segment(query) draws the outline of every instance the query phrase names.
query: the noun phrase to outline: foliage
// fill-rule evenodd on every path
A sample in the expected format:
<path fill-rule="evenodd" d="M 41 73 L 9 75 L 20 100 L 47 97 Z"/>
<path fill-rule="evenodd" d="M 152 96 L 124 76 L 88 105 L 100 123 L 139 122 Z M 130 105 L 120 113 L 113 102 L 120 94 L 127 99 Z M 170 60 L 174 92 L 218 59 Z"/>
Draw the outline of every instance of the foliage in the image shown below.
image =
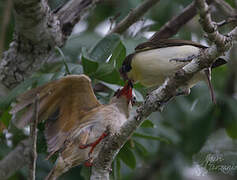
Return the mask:
<path fill-rule="evenodd" d="M 208 153 L 213 153 L 216 149 L 212 148 L 205 152 L 205 148 L 209 137 L 218 131 L 216 130 L 225 128 L 226 134 L 223 130 L 221 138 L 232 139 L 237 139 L 237 113 L 236 109 L 237 101 L 226 93 L 227 66 L 214 70 L 213 79 L 218 102 L 217 106 L 212 104 L 206 86 L 202 84 L 192 89 L 192 93 L 187 97 L 178 97 L 169 104 L 162 113 L 153 113 L 141 126 L 134 134 L 132 138 L 127 142 L 118 154 L 113 163 L 113 172 L 110 176 L 114 179 L 135 179 L 139 177 L 141 167 L 149 167 L 154 160 L 161 163 L 161 167 L 154 170 L 153 174 L 159 179 L 175 179 L 182 178 L 182 170 L 188 165 L 193 165 L 193 156 L 200 162 L 203 156 L 206 157 Z M 87 27 L 84 32 L 76 33 L 72 34 L 65 46 L 61 49 L 55 49 L 58 53 L 57 61 L 53 63 L 44 65 L 41 69 L 12 90 L 7 97 L 0 98 L 0 130 L 3 125 L 9 128 L 9 132 L 13 135 L 7 138 L 5 131 L 0 134 L 0 159 L 4 157 L 9 151 L 15 147 L 18 142 L 24 138 L 26 133 L 15 129 L 12 126 L 11 117 L 8 112 L 11 108 L 10 104 L 14 101 L 17 96 L 27 90 L 45 83 L 59 78 L 67 74 L 79 74 L 86 73 L 92 80 L 93 84 L 101 83 L 110 90 L 102 93 L 96 93 L 99 100 L 106 103 L 117 89 L 124 84 L 120 77 L 118 70 L 126 56 L 133 51 L 134 47 L 142 41 L 145 41 L 144 32 L 157 30 L 169 20 L 174 15 L 181 11 L 183 7 L 190 3 L 186 0 L 179 1 L 175 0 L 161 1 L 159 5 L 152 8 L 150 12 L 146 14 L 144 22 L 149 19 L 155 23 L 147 28 L 137 26 L 138 33 L 134 34 L 131 28 L 123 35 L 113 34 L 104 36 L 94 31 L 102 22 L 107 22 L 117 14 L 120 13 L 119 18 L 114 21 L 119 21 L 128 13 L 129 9 L 135 6 L 142 1 L 136 0 L 122 1 L 106 1 L 96 7 L 93 14 L 84 20 Z M 44 161 L 47 155 L 42 125 L 42 123 L 39 128 L 37 178 L 42 179 L 53 165 L 52 161 Z M 196 27 L 198 23 L 195 18 L 192 23 L 184 26 L 175 37 L 186 39 L 195 38 L 199 41 L 203 41 L 203 35 L 198 28 L 191 27 L 193 22 Z M 60 179 L 87 179 L 90 172 L 87 168 L 81 166 L 73 168 Z M 135 94 L 139 102 L 143 101 L 144 96 L 150 91 L 138 84 L 135 87 Z M 27 175 L 26 171 L 22 170 L 9 178 L 13 180 L 21 179 Z M 221 148 L 223 154 L 228 154 L 228 158 L 236 160 L 237 156 L 236 152 L 229 154 L 232 149 L 226 151 Z M 50 2 L 52 9 L 67 1 L 63 0 L 51 0 Z M 233 1 L 227 0 L 229 4 L 233 5 Z M 12 146 L 6 144 L 12 141 Z M 0 8 L 4 7 L 0 2 Z M 231 142 L 227 145 L 231 146 Z"/>

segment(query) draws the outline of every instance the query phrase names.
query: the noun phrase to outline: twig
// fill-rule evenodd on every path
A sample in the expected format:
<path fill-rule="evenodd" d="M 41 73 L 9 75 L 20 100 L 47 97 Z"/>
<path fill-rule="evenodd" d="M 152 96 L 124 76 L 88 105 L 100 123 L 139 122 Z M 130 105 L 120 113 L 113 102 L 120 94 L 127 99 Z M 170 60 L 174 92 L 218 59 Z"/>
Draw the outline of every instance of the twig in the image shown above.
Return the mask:
<path fill-rule="evenodd" d="M 111 33 L 117 33 L 121 34 L 126 30 L 134 23 L 140 19 L 149 9 L 157 3 L 160 1 L 158 0 L 145 0 L 144 2 L 139 5 L 139 6 L 132 10 L 131 11 L 122 21 L 118 24 L 117 25 L 114 29 L 112 29 Z"/>
<path fill-rule="evenodd" d="M 194 1 L 184 9 L 181 14 L 178 15 L 174 17 L 164 25 L 162 26 L 160 30 L 153 35 L 149 40 L 149 41 L 153 41 L 156 40 L 169 38 L 177 33 L 181 27 L 194 17 L 197 13 L 197 11 L 195 6 L 195 2 Z"/>
<path fill-rule="evenodd" d="M 217 23 L 218 27 L 221 27 L 228 24 L 233 23 L 237 24 L 237 16 L 233 17 L 230 17 L 225 20 L 222 21 Z"/>
<path fill-rule="evenodd" d="M 38 93 L 35 99 L 34 106 L 34 110 L 33 117 L 32 121 L 30 125 L 30 132 L 31 150 L 30 157 L 29 174 L 29 180 L 35 180 L 36 169 L 37 151 L 37 134 L 38 116 L 39 98 L 39 97 Z"/>

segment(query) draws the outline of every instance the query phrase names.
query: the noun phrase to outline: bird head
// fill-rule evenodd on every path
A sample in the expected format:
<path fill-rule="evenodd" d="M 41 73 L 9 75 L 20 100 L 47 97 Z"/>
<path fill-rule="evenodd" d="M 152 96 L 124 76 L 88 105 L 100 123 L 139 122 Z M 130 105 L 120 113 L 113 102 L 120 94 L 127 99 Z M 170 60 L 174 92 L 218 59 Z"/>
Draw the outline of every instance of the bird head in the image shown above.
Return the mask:
<path fill-rule="evenodd" d="M 122 89 L 119 89 L 116 91 L 114 96 L 116 96 L 118 98 L 124 97 L 126 98 L 128 103 L 132 101 L 133 99 L 132 91 L 133 85 L 131 81 L 129 80 Z"/>

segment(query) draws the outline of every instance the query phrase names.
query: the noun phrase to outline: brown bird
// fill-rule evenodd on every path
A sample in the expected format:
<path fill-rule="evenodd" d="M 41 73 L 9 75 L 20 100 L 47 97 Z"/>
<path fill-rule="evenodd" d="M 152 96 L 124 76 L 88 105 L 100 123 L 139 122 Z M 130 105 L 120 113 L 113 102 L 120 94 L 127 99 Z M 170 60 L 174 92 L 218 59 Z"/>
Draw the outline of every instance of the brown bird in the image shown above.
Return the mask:
<path fill-rule="evenodd" d="M 132 92 L 132 88 L 128 82 L 121 90 L 119 89 L 108 105 L 103 105 L 99 103 L 94 94 L 91 84 L 91 80 L 86 75 L 70 75 L 31 90 L 23 94 L 17 98 L 18 103 L 13 108 L 10 113 L 15 114 L 23 110 L 23 113 L 20 118 L 16 123 L 17 127 L 21 128 L 28 124 L 31 121 L 33 113 L 33 105 L 35 97 L 38 95 L 39 99 L 39 121 L 47 120 L 45 127 L 45 135 L 48 147 L 49 157 L 58 152 L 58 157 L 54 166 L 46 178 L 48 180 L 54 180 L 61 175 L 73 167 L 79 165 L 84 162 L 86 166 L 91 166 L 100 149 L 101 145 L 100 141 L 109 133 L 112 134 L 116 133 L 117 131 L 129 117 L 129 111 L 131 106 Z"/>
<path fill-rule="evenodd" d="M 127 56 L 124 61 L 120 70 L 121 76 L 126 80 L 128 79 L 133 81 L 134 83 L 139 82 L 146 87 L 151 87 L 158 86 L 162 85 L 167 77 L 173 74 L 180 69 L 190 62 L 199 55 L 200 51 L 206 49 L 207 47 L 195 42 L 190 41 L 186 40 L 172 39 L 162 39 L 158 41 L 151 41 L 143 43 L 139 45 L 135 48 L 135 52 Z M 213 63 L 212 67 L 208 69 L 200 71 L 196 74 L 188 81 L 186 85 L 187 91 L 198 82 L 203 80 L 207 82 L 210 89 L 211 95 L 213 102 L 215 102 L 214 92 L 211 84 L 210 77 L 211 68 L 215 68 L 222 65 L 227 62 L 223 59 L 219 58 Z"/>

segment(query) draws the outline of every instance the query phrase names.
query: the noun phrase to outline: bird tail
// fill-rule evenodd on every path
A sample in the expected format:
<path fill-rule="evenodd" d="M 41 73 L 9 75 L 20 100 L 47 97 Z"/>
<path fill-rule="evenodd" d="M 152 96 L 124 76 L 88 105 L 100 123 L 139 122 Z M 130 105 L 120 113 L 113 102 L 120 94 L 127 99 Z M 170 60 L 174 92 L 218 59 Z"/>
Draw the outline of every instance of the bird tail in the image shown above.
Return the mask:
<path fill-rule="evenodd" d="M 55 164 L 55 166 L 54 166 L 46 177 L 45 180 L 56 180 L 57 178 L 68 170 L 68 168 L 67 168 L 65 163 L 61 156 L 59 156 Z"/>
<path fill-rule="evenodd" d="M 53 168 L 49 173 L 45 179 L 46 180 L 56 180 L 58 176 L 55 174 L 56 170 L 55 172 L 55 167 L 53 167 Z"/>

